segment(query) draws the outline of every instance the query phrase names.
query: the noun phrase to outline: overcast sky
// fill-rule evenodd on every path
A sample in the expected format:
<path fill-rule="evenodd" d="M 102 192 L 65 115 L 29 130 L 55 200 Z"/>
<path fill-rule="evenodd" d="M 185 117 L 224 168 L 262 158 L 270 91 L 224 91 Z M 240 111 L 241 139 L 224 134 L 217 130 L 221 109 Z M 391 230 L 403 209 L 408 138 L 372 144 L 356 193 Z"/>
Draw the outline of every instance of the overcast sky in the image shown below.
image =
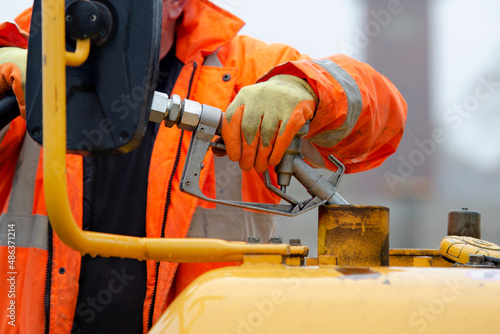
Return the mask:
<path fill-rule="evenodd" d="M 6 0 L 2 6 L 2 10 L 0 12 L 0 22 L 3 22 L 8 21 L 13 22 L 14 18 L 21 12 L 27 8 L 30 7 L 33 2 L 32 0 L 31 1 L 25 0 L 18 0 L 14 1 L 9 1 L 8 4 L 5 4 Z"/>

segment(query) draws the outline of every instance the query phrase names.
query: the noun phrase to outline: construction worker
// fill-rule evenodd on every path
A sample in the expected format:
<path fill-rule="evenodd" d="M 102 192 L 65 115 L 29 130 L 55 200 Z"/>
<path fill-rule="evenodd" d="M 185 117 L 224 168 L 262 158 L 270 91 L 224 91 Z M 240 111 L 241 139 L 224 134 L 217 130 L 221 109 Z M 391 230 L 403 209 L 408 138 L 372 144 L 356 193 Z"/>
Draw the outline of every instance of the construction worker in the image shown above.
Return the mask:
<path fill-rule="evenodd" d="M 279 198 L 267 191 L 259 173 L 277 164 L 294 135 L 306 120 L 311 120 L 309 133 L 304 142 L 306 158 L 313 165 L 335 168 L 327 158 L 332 153 L 344 164 L 348 173 L 364 171 L 379 166 L 399 145 L 406 118 L 406 103 L 391 82 L 369 66 L 341 54 L 314 61 L 285 45 L 269 45 L 248 37 L 236 35 L 244 22 L 205 0 L 163 0 L 163 17 L 160 71 L 164 79 L 156 89 L 226 110 L 222 135 L 226 144 L 228 157 L 209 156 L 205 161 L 205 169 L 211 170 L 202 188 L 211 197 L 235 196 L 244 201 L 278 203 Z M 186 264 L 84 256 L 66 246 L 52 232 L 48 222 L 42 187 L 42 150 L 25 132 L 23 86 L 27 52 L 17 48 L 2 48 L 0 52 L 0 92 L 1 96 L 12 90 L 17 97 L 22 115 L 0 131 L 0 204 L 3 209 L 0 220 L 1 276 L 10 271 L 5 267 L 9 252 L 5 231 L 14 226 L 18 242 L 16 246 L 15 298 L 9 298 L 9 287 L 0 286 L 0 308 L 5 311 L 13 300 L 16 307 L 15 327 L 9 324 L 10 318 L 3 316 L 0 321 L 0 332 L 42 333 L 117 332 L 136 333 L 147 332 L 177 294 L 201 273 L 224 264 Z M 180 192 L 178 188 L 180 176 L 191 134 L 175 128 L 168 128 L 150 123 L 144 139 L 138 148 L 125 155 L 98 157 L 67 156 L 68 192 L 75 219 L 82 229 L 143 237 L 183 238 L 187 236 L 243 240 L 255 234 L 265 241 L 275 231 L 272 215 L 213 205 Z M 26 39 L 13 25 L 4 25 L 0 33 L 1 46 L 26 47 Z M 25 12 L 16 21 L 22 30 L 29 31 L 29 12 Z"/>

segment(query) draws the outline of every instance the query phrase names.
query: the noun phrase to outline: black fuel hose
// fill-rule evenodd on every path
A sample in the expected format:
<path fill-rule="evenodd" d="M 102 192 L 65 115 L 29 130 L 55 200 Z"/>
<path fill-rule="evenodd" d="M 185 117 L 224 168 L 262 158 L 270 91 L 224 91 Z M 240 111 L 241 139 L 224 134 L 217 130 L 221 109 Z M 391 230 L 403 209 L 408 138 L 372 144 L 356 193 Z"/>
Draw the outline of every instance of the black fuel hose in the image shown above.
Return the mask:
<path fill-rule="evenodd" d="M 20 116 L 20 112 L 17 101 L 15 96 L 9 96 L 11 95 L 3 97 L 0 101 L 0 130 L 2 129 L 17 117 Z"/>

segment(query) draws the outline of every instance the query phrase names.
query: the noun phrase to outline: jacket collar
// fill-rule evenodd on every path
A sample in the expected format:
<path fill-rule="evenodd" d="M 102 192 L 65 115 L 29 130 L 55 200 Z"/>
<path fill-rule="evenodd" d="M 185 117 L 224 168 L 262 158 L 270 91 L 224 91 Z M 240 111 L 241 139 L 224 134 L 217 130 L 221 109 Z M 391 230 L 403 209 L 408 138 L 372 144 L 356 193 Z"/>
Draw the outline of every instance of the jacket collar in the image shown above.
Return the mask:
<path fill-rule="evenodd" d="M 213 4 L 207 0 L 190 0 L 186 6 L 177 27 L 176 38 L 176 57 L 185 64 L 191 60 L 200 52 L 205 56 L 214 52 L 221 46 L 230 41 L 244 25 L 243 21 L 237 17 Z"/>

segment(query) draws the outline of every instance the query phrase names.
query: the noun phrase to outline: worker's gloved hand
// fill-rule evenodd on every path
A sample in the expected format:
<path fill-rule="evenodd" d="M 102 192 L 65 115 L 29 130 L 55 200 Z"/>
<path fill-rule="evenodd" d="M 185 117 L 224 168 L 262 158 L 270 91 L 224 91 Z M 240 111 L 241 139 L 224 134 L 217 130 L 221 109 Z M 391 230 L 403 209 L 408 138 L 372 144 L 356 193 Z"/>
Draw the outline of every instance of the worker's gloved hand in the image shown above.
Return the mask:
<path fill-rule="evenodd" d="M 267 170 L 268 165 L 276 166 L 280 161 L 295 135 L 306 122 L 313 118 L 317 103 L 317 96 L 308 83 L 303 79 L 290 75 L 277 75 L 266 81 L 242 88 L 227 109 L 223 120 L 222 135 L 229 159 L 233 161 L 239 161 L 240 168 L 245 171 L 249 171 L 254 167 L 256 171 L 261 173 Z"/>
<path fill-rule="evenodd" d="M 12 91 L 16 97 L 22 117 L 25 118 L 25 110 L 24 87 L 26 74 L 27 54 L 27 50 L 13 47 L 0 48 L 0 98 L 4 97 L 8 92 Z"/>

